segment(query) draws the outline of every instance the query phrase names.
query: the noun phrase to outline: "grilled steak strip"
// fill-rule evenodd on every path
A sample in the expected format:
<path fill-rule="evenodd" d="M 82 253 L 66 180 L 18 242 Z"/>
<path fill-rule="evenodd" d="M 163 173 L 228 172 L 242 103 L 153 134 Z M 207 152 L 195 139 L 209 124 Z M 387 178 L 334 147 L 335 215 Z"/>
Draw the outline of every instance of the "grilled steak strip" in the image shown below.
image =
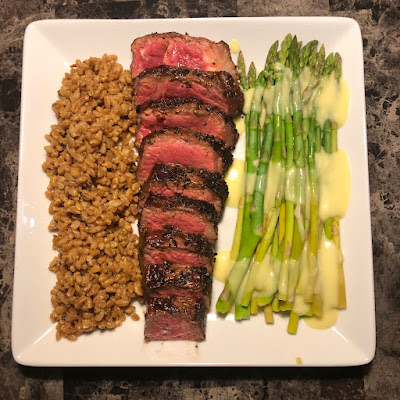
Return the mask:
<path fill-rule="evenodd" d="M 170 128 L 166 128 L 161 131 L 156 131 L 144 138 L 139 153 L 140 158 L 138 166 L 137 179 L 142 185 L 149 176 L 155 164 L 160 163 L 175 163 L 184 165 L 213 172 L 217 172 L 223 175 L 226 173 L 232 163 L 232 155 L 229 149 L 224 146 L 222 142 L 212 136 L 192 131 L 188 129 Z"/>
<path fill-rule="evenodd" d="M 169 226 L 166 230 L 158 231 L 152 231 L 146 230 L 142 236 L 144 246 L 149 246 L 153 248 L 173 248 L 182 249 L 206 256 L 212 260 L 214 256 L 214 250 L 212 245 L 200 235 L 182 232 L 178 229 Z"/>
<path fill-rule="evenodd" d="M 201 341 L 205 339 L 205 334 L 206 316 L 208 311 L 208 307 L 201 298 L 190 296 L 181 296 L 172 295 L 163 297 L 151 296 L 147 299 L 147 309 L 144 334 L 146 341 L 157 340 L 184 340 Z"/>
<path fill-rule="evenodd" d="M 163 231 L 144 231 L 140 236 L 140 240 L 139 244 L 140 254 L 139 259 L 142 270 L 142 276 L 146 275 L 145 265 L 170 263 L 190 266 L 205 267 L 210 275 L 212 275 L 213 266 L 215 254 L 213 247 L 207 240 L 200 235 L 183 233 L 176 229 L 170 229 Z"/>
<path fill-rule="evenodd" d="M 225 71 L 229 73 L 238 81 L 238 74 L 235 66 L 231 58 L 229 47 L 225 42 L 221 41 L 217 43 L 205 38 L 179 34 L 174 32 L 168 33 L 155 33 L 143 36 L 134 40 L 131 46 L 133 56 L 133 60 L 131 66 L 132 73 L 134 77 L 147 68 L 162 65 L 168 65 L 182 67 L 196 68 L 208 71 Z"/>
<path fill-rule="evenodd" d="M 222 213 L 225 202 L 228 196 L 228 186 L 220 174 L 211 172 L 204 170 L 200 170 L 177 164 L 156 164 L 153 169 L 149 178 L 145 183 L 140 194 L 139 203 L 142 209 L 150 193 L 170 197 L 183 196 L 193 199 L 206 201 L 214 206 L 219 219 Z"/>
<path fill-rule="evenodd" d="M 139 231 L 148 230 L 162 230 L 166 227 L 175 227 L 184 232 L 189 233 L 203 235 L 210 243 L 214 244 L 217 238 L 217 215 L 214 206 L 204 201 L 190 199 L 183 196 L 173 197 L 175 198 L 150 194 L 148 197 L 139 220 Z"/>
<path fill-rule="evenodd" d="M 172 262 L 166 262 L 163 264 L 150 264 L 144 265 L 145 286 L 147 293 L 150 293 L 164 291 L 175 291 L 180 288 L 184 294 L 187 291 L 192 292 L 193 294 L 209 296 L 211 295 L 211 291 L 212 277 L 205 266 L 194 266 L 171 263 Z"/>
<path fill-rule="evenodd" d="M 190 266 L 164 262 L 166 263 L 157 265 L 149 264 L 144 265 L 145 279 L 144 281 L 146 286 L 144 291 L 146 299 L 150 296 L 170 296 L 172 295 L 185 297 L 189 296 L 201 298 L 205 304 L 209 307 L 211 298 L 212 278 L 208 272 L 206 267 Z"/>
<path fill-rule="evenodd" d="M 213 270 L 214 254 L 211 258 L 206 255 L 197 253 L 191 252 L 186 249 L 176 248 L 166 248 L 168 247 L 160 248 L 154 248 L 150 246 L 145 246 L 141 255 L 142 260 L 141 265 L 143 266 L 149 264 L 162 264 L 165 262 L 197 266 L 197 265 L 206 267 L 211 275 Z"/>
<path fill-rule="evenodd" d="M 136 133 L 136 144 L 139 148 L 143 137 L 148 135 L 154 130 L 161 130 L 166 127 L 172 127 L 187 128 L 196 131 L 214 136 L 220 139 L 225 143 L 227 147 L 234 147 L 238 139 L 238 133 L 232 118 L 223 113 L 213 106 L 203 104 L 197 100 L 187 99 L 176 99 L 174 98 L 150 103 L 150 104 L 139 112 Z"/>
<path fill-rule="evenodd" d="M 237 82 L 235 82 L 231 75 L 224 71 L 214 72 L 209 72 L 186 68 L 171 67 L 163 65 L 158 67 L 149 68 L 140 73 L 134 80 L 135 103 L 139 106 L 148 102 L 177 97 L 189 99 L 196 99 L 206 104 L 215 105 L 218 109 L 231 116 L 239 114 L 242 110 L 244 101 L 244 96 Z"/>

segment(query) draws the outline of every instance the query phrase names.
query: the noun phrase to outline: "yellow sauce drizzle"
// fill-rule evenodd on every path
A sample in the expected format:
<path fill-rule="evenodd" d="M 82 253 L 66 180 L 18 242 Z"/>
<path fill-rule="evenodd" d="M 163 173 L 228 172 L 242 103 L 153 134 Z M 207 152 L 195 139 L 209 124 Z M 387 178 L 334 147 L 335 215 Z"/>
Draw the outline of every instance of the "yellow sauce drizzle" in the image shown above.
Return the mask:
<path fill-rule="evenodd" d="M 252 100 L 254 95 L 255 89 L 256 88 L 251 88 L 245 91 L 244 92 L 244 100 L 243 113 L 246 114 L 250 114 Z"/>
<path fill-rule="evenodd" d="M 311 72 L 310 68 L 306 66 L 302 71 L 299 76 L 300 90 L 302 94 L 309 84 L 309 83 L 311 76 Z"/>
<path fill-rule="evenodd" d="M 238 39 L 232 39 L 229 44 L 229 47 L 232 54 L 236 54 L 239 53 L 241 47 L 240 42 Z"/>
<path fill-rule="evenodd" d="M 348 208 L 350 197 L 351 177 L 349 160 L 347 154 L 344 150 L 340 149 L 336 152 L 331 154 L 326 154 L 323 150 L 315 155 L 316 161 L 316 167 L 319 179 L 320 193 L 319 213 L 322 221 L 332 217 L 343 217 L 346 213 Z"/>
<path fill-rule="evenodd" d="M 320 94 L 316 100 L 316 118 L 321 127 L 323 126 L 324 122 L 328 119 L 337 123 L 338 127 L 343 126 L 347 119 L 350 101 L 350 94 L 348 85 L 343 78 L 340 78 L 339 83 L 335 78 L 335 74 L 333 73 L 323 82 Z"/>
<path fill-rule="evenodd" d="M 225 283 L 227 279 L 232 267 L 234 263 L 234 260 L 231 260 L 230 255 L 230 250 L 220 250 L 217 254 L 216 259 L 214 265 L 213 275 L 214 279 L 215 279 L 223 283 Z"/>
<path fill-rule="evenodd" d="M 245 123 L 243 118 L 242 117 L 238 117 L 234 120 L 236 127 L 237 132 L 238 130 L 239 135 L 243 134 L 245 131 Z"/>
<path fill-rule="evenodd" d="M 263 102 L 266 108 L 266 113 L 269 115 L 271 115 L 273 111 L 273 105 L 275 89 L 275 86 L 271 86 L 271 87 L 265 89 L 264 93 L 263 94 Z"/>
<path fill-rule="evenodd" d="M 305 318 L 305 323 L 310 327 L 316 329 L 326 329 L 332 327 L 336 322 L 338 314 L 337 305 L 338 307 L 338 293 L 339 281 L 338 264 L 341 259 L 342 255 L 341 251 L 335 246 L 334 242 L 326 238 L 325 233 L 322 236 L 318 254 L 318 259 L 319 271 L 317 284 L 320 288 L 323 304 L 323 313 L 322 318 L 313 317 L 309 318 Z"/>
<path fill-rule="evenodd" d="M 240 198 L 242 195 L 243 187 L 244 171 L 244 167 L 245 163 L 243 160 L 235 159 L 232 164 L 225 178 L 225 180 L 228 186 L 229 191 L 229 195 L 226 204 L 231 207 L 238 207 Z"/>

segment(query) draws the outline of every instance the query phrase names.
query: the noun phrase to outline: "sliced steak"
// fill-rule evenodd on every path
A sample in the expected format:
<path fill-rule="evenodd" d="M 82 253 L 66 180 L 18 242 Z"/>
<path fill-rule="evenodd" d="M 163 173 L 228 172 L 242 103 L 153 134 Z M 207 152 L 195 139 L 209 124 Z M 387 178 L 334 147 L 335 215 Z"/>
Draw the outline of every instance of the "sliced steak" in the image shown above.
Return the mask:
<path fill-rule="evenodd" d="M 192 252 L 186 249 L 174 248 L 170 248 L 166 247 L 162 248 L 148 246 L 144 247 L 143 254 L 143 261 L 142 265 L 151 264 L 161 264 L 165 262 L 169 262 L 179 264 L 179 263 L 187 265 L 200 265 L 206 267 L 210 274 L 213 270 L 214 252 L 212 258 L 207 255 Z"/>
<path fill-rule="evenodd" d="M 217 215 L 214 206 L 204 201 L 190 199 L 183 196 L 173 197 L 168 197 L 150 194 L 147 199 L 139 220 L 139 232 L 146 230 L 155 231 L 160 231 L 169 227 L 175 227 L 186 233 L 201 235 L 205 237 L 210 243 L 214 244 L 217 238 Z"/>
<path fill-rule="evenodd" d="M 167 296 L 150 296 L 147 300 L 147 310 L 145 318 L 145 323 L 144 336 L 146 341 L 159 340 L 182 340 L 201 341 L 205 339 L 206 316 L 208 311 L 208 307 L 202 298 L 191 296 L 184 296 L 171 295 Z"/>
<path fill-rule="evenodd" d="M 145 289 L 147 293 L 165 293 L 178 295 L 185 295 L 186 292 L 189 291 L 198 296 L 205 296 L 209 298 L 211 294 L 212 277 L 205 266 L 200 266 L 185 265 L 168 262 L 163 263 L 165 264 L 148 264 L 144 265 L 144 269 Z"/>
<path fill-rule="evenodd" d="M 171 98 L 175 98 L 196 99 L 206 104 L 215 105 L 218 109 L 231 116 L 239 114 L 243 109 L 244 96 L 237 82 L 233 79 L 231 75 L 224 71 L 214 72 L 201 71 L 193 69 L 165 66 L 160 66 L 147 69 L 142 72 L 135 78 L 134 83 L 135 103 L 139 106 L 148 102 Z"/>
<path fill-rule="evenodd" d="M 149 194 L 155 194 L 169 197 L 184 196 L 196 200 L 206 201 L 214 206 L 219 219 L 221 217 L 226 200 L 228 196 L 228 186 L 220 174 L 211 172 L 201 169 L 200 170 L 177 164 L 156 164 L 153 169 L 151 175 L 142 188 L 139 200 L 142 209 Z"/>
<path fill-rule="evenodd" d="M 133 58 L 131 65 L 132 74 L 135 77 L 146 68 L 162 65 L 195 68 L 208 71 L 225 71 L 229 73 L 237 80 L 238 74 L 235 66 L 231 58 L 229 47 L 225 42 L 221 41 L 217 43 L 202 37 L 193 37 L 172 32 L 170 33 L 156 33 L 143 36 L 134 40 L 131 47 Z"/>
<path fill-rule="evenodd" d="M 145 231 L 141 233 L 139 246 L 140 250 L 140 255 L 139 259 L 142 270 L 143 276 L 146 276 L 146 265 L 160 265 L 166 262 L 182 265 L 198 267 L 205 267 L 209 274 L 212 275 L 214 259 L 215 255 L 213 247 L 207 240 L 200 235 L 183 233 L 176 229 L 169 229 L 165 231 Z"/>
<path fill-rule="evenodd" d="M 150 103 L 148 107 L 143 110 L 139 113 L 136 131 L 136 145 L 139 147 L 143 138 L 149 134 L 154 130 L 161 130 L 166 127 L 173 127 L 186 128 L 214 136 L 220 139 L 229 147 L 234 147 L 238 139 L 238 133 L 232 118 L 223 113 L 213 106 L 203 104 L 196 100 L 176 99 L 169 99 Z"/>
<path fill-rule="evenodd" d="M 137 179 L 142 184 L 147 180 L 155 164 L 162 163 L 174 163 L 188 166 L 213 172 L 217 172 L 224 176 L 232 163 L 232 155 L 229 149 L 224 146 L 222 142 L 212 136 L 192 131 L 188 129 L 170 128 L 166 128 L 161 131 L 156 131 L 145 137 L 142 142 L 139 152 L 140 159 L 138 164 Z"/>

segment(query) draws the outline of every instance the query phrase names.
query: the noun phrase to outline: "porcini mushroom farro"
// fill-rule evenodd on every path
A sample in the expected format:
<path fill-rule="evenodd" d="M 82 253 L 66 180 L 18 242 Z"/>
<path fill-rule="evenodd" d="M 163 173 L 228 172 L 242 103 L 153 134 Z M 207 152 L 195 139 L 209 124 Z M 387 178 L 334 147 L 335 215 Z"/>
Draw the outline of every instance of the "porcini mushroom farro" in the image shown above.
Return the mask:
<path fill-rule="evenodd" d="M 56 273 L 57 281 L 51 293 L 51 301 L 54 309 L 50 317 L 57 325 L 57 339 L 64 337 L 74 341 L 82 333 L 100 329 L 112 329 L 120 325 L 129 314 L 133 320 L 139 319 L 131 300 L 142 295 L 141 276 L 138 258 L 138 238 L 133 232 L 132 225 L 135 221 L 138 210 L 137 202 L 140 186 L 136 181 L 136 155 L 132 142 L 135 128 L 136 114 L 132 96 L 132 72 L 123 69 L 115 56 L 105 55 L 101 58 L 91 58 L 83 62 L 78 60 L 65 75 L 59 93 L 59 99 L 52 105 L 58 120 L 46 137 L 50 144 L 45 147 L 47 157 L 42 167 L 50 179 L 46 194 L 50 202 L 49 212 L 53 216 L 48 228 L 54 232 L 53 247 L 59 253 L 50 264 L 50 270 Z"/>

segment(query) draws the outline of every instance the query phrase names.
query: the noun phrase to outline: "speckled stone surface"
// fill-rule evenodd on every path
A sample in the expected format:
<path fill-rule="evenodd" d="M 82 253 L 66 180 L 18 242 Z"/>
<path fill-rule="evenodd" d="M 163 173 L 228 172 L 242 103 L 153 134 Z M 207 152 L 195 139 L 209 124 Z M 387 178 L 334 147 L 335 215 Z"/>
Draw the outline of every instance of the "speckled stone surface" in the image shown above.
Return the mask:
<path fill-rule="evenodd" d="M 0 5 L 0 399 L 55 399 L 77 400 L 86 399 L 272 399 L 400 399 L 400 154 L 399 125 L 400 109 L 399 97 L 400 63 L 400 9 L 398 0 L 312 0 L 307 2 L 300 0 L 180 0 L 134 0 L 130 1 L 82 0 L 1 0 Z M 21 367 L 12 360 L 10 345 L 10 333 L 15 235 L 21 72 L 23 36 L 26 27 L 31 21 L 53 18 L 132 18 L 234 16 L 272 16 L 277 15 L 327 15 L 346 16 L 356 19 L 361 26 L 364 47 L 371 207 L 375 277 L 377 340 L 376 358 L 367 366 L 353 368 L 303 369 L 234 368 L 198 369 L 179 368 L 163 369 L 50 369 Z"/>

